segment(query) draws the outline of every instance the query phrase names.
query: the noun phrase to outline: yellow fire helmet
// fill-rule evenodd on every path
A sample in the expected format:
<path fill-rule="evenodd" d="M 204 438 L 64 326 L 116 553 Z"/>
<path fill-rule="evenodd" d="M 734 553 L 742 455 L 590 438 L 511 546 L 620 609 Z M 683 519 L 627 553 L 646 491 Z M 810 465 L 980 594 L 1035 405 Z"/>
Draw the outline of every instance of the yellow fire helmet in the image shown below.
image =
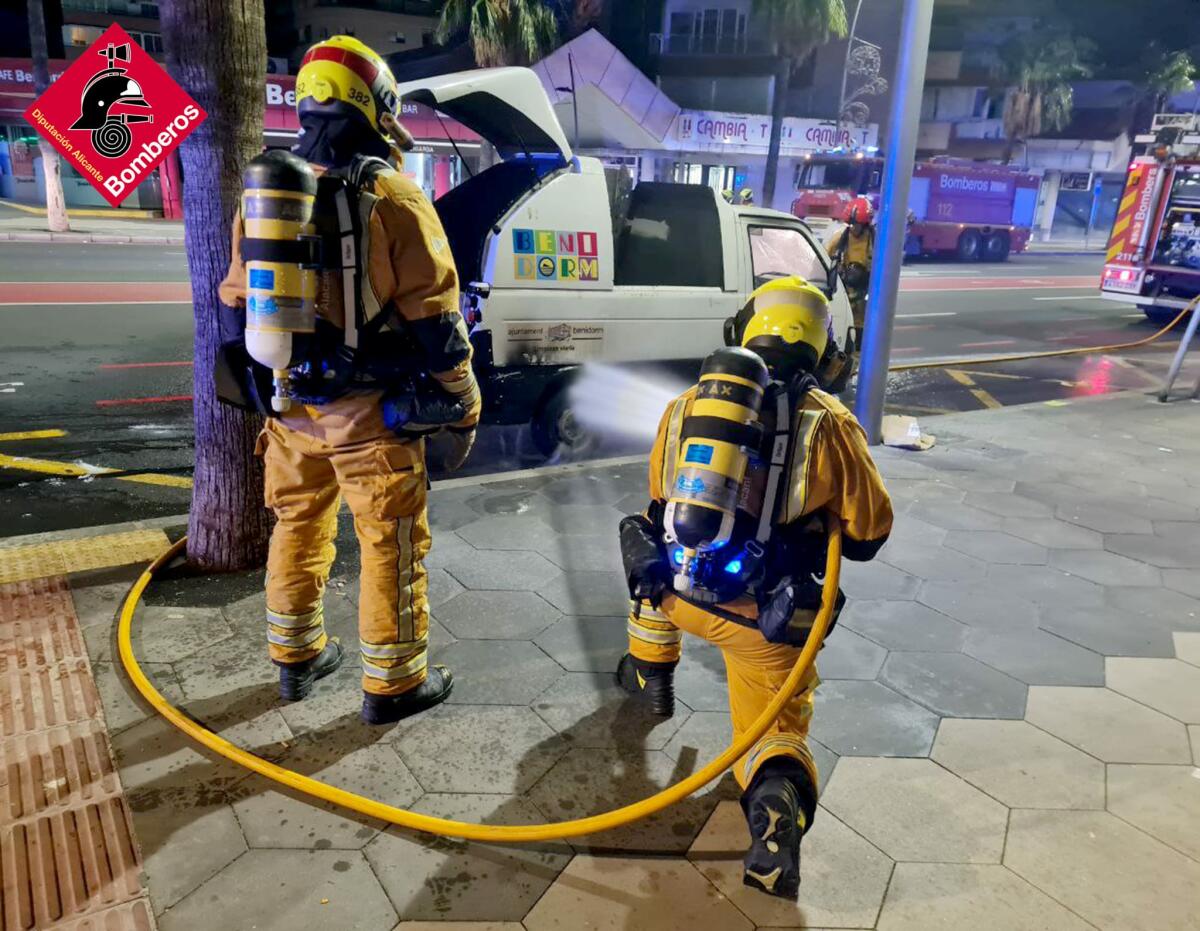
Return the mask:
<path fill-rule="evenodd" d="M 297 78 L 295 91 L 297 111 L 301 115 L 323 107 L 349 106 L 361 112 L 372 126 L 387 140 L 404 148 L 411 148 L 412 138 L 396 119 L 399 103 L 396 81 L 383 58 L 355 37 L 338 35 L 313 45 L 304 56 Z"/>
<path fill-rule="evenodd" d="M 744 321 L 740 335 L 740 345 L 758 354 L 776 374 L 790 374 L 799 370 L 814 371 L 828 344 L 830 319 L 827 297 L 822 291 L 798 275 L 771 280 L 755 290 L 740 316 Z"/>

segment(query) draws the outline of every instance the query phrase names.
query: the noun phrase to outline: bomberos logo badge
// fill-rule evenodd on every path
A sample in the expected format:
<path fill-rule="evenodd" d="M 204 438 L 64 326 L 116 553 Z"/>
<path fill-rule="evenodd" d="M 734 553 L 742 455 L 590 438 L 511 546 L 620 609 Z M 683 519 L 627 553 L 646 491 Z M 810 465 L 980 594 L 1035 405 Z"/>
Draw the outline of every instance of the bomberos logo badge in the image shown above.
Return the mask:
<path fill-rule="evenodd" d="M 114 206 L 119 206 L 206 117 L 204 110 L 116 23 L 107 29 L 25 112 L 25 118 L 45 138 L 59 148 L 61 154 Z"/>

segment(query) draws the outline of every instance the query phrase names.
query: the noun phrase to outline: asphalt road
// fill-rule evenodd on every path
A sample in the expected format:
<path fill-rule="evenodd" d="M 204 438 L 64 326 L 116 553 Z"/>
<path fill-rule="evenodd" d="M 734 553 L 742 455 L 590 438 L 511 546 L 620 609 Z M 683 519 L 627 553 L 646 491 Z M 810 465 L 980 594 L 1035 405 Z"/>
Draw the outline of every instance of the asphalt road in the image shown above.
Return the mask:
<path fill-rule="evenodd" d="M 191 308 L 187 298 L 186 260 L 181 247 L 4 243 L 0 255 L 0 536 L 184 512 L 192 458 L 191 411 Z M 917 264 L 905 267 L 892 362 L 902 364 L 932 359 L 985 356 L 1128 342 L 1155 331 L 1134 308 L 1096 297 L 1100 257 L 1032 255 L 1001 265 Z M 889 397 L 890 408 L 918 414 L 1067 398 L 1082 393 L 1154 386 L 1164 370 L 1171 348 L 1166 340 L 1160 347 L 1120 356 L 1091 355 L 998 366 L 972 364 L 892 375 Z M 495 472 L 539 464 L 525 431 L 509 428 L 485 428 L 468 468 L 475 472 Z M 141 481 L 56 474 L 63 463 L 151 474 Z M 601 456 L 635 451 L 638 444 L 608 445 L 596 450 Z M 28 439 L 7 436 L 40 431 L 54 434 Z"/>

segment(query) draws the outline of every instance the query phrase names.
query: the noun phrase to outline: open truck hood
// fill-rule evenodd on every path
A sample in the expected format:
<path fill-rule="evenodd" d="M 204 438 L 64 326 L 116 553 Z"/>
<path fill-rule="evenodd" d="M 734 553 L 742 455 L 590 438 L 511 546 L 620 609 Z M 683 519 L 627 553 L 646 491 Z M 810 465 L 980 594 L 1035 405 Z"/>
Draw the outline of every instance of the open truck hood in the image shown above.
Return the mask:
<path fill-rule="evenodd" d="M 519 66 L 452 73 L 408 82 L 398 85 L 401 99 L 427 105 L 458 121 L 481 136 L 506 155 L 515 152 L 554 152 L 569 161 L 573 154 L 541 82 L 532 70 Z"/>

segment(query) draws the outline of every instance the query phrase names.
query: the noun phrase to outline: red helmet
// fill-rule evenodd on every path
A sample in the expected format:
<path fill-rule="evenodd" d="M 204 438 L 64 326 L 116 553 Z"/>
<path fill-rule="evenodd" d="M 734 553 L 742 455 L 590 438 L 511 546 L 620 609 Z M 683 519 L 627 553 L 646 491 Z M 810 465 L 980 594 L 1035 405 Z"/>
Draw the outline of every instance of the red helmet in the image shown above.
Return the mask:
<path fill-rule="evenodd" d="M 844 223 L 870 225 L 873 220 L 874 211 L 870 200 L 864 196 L 860 196 L 851 200 L 846 206 L 843 216 Z"/>

